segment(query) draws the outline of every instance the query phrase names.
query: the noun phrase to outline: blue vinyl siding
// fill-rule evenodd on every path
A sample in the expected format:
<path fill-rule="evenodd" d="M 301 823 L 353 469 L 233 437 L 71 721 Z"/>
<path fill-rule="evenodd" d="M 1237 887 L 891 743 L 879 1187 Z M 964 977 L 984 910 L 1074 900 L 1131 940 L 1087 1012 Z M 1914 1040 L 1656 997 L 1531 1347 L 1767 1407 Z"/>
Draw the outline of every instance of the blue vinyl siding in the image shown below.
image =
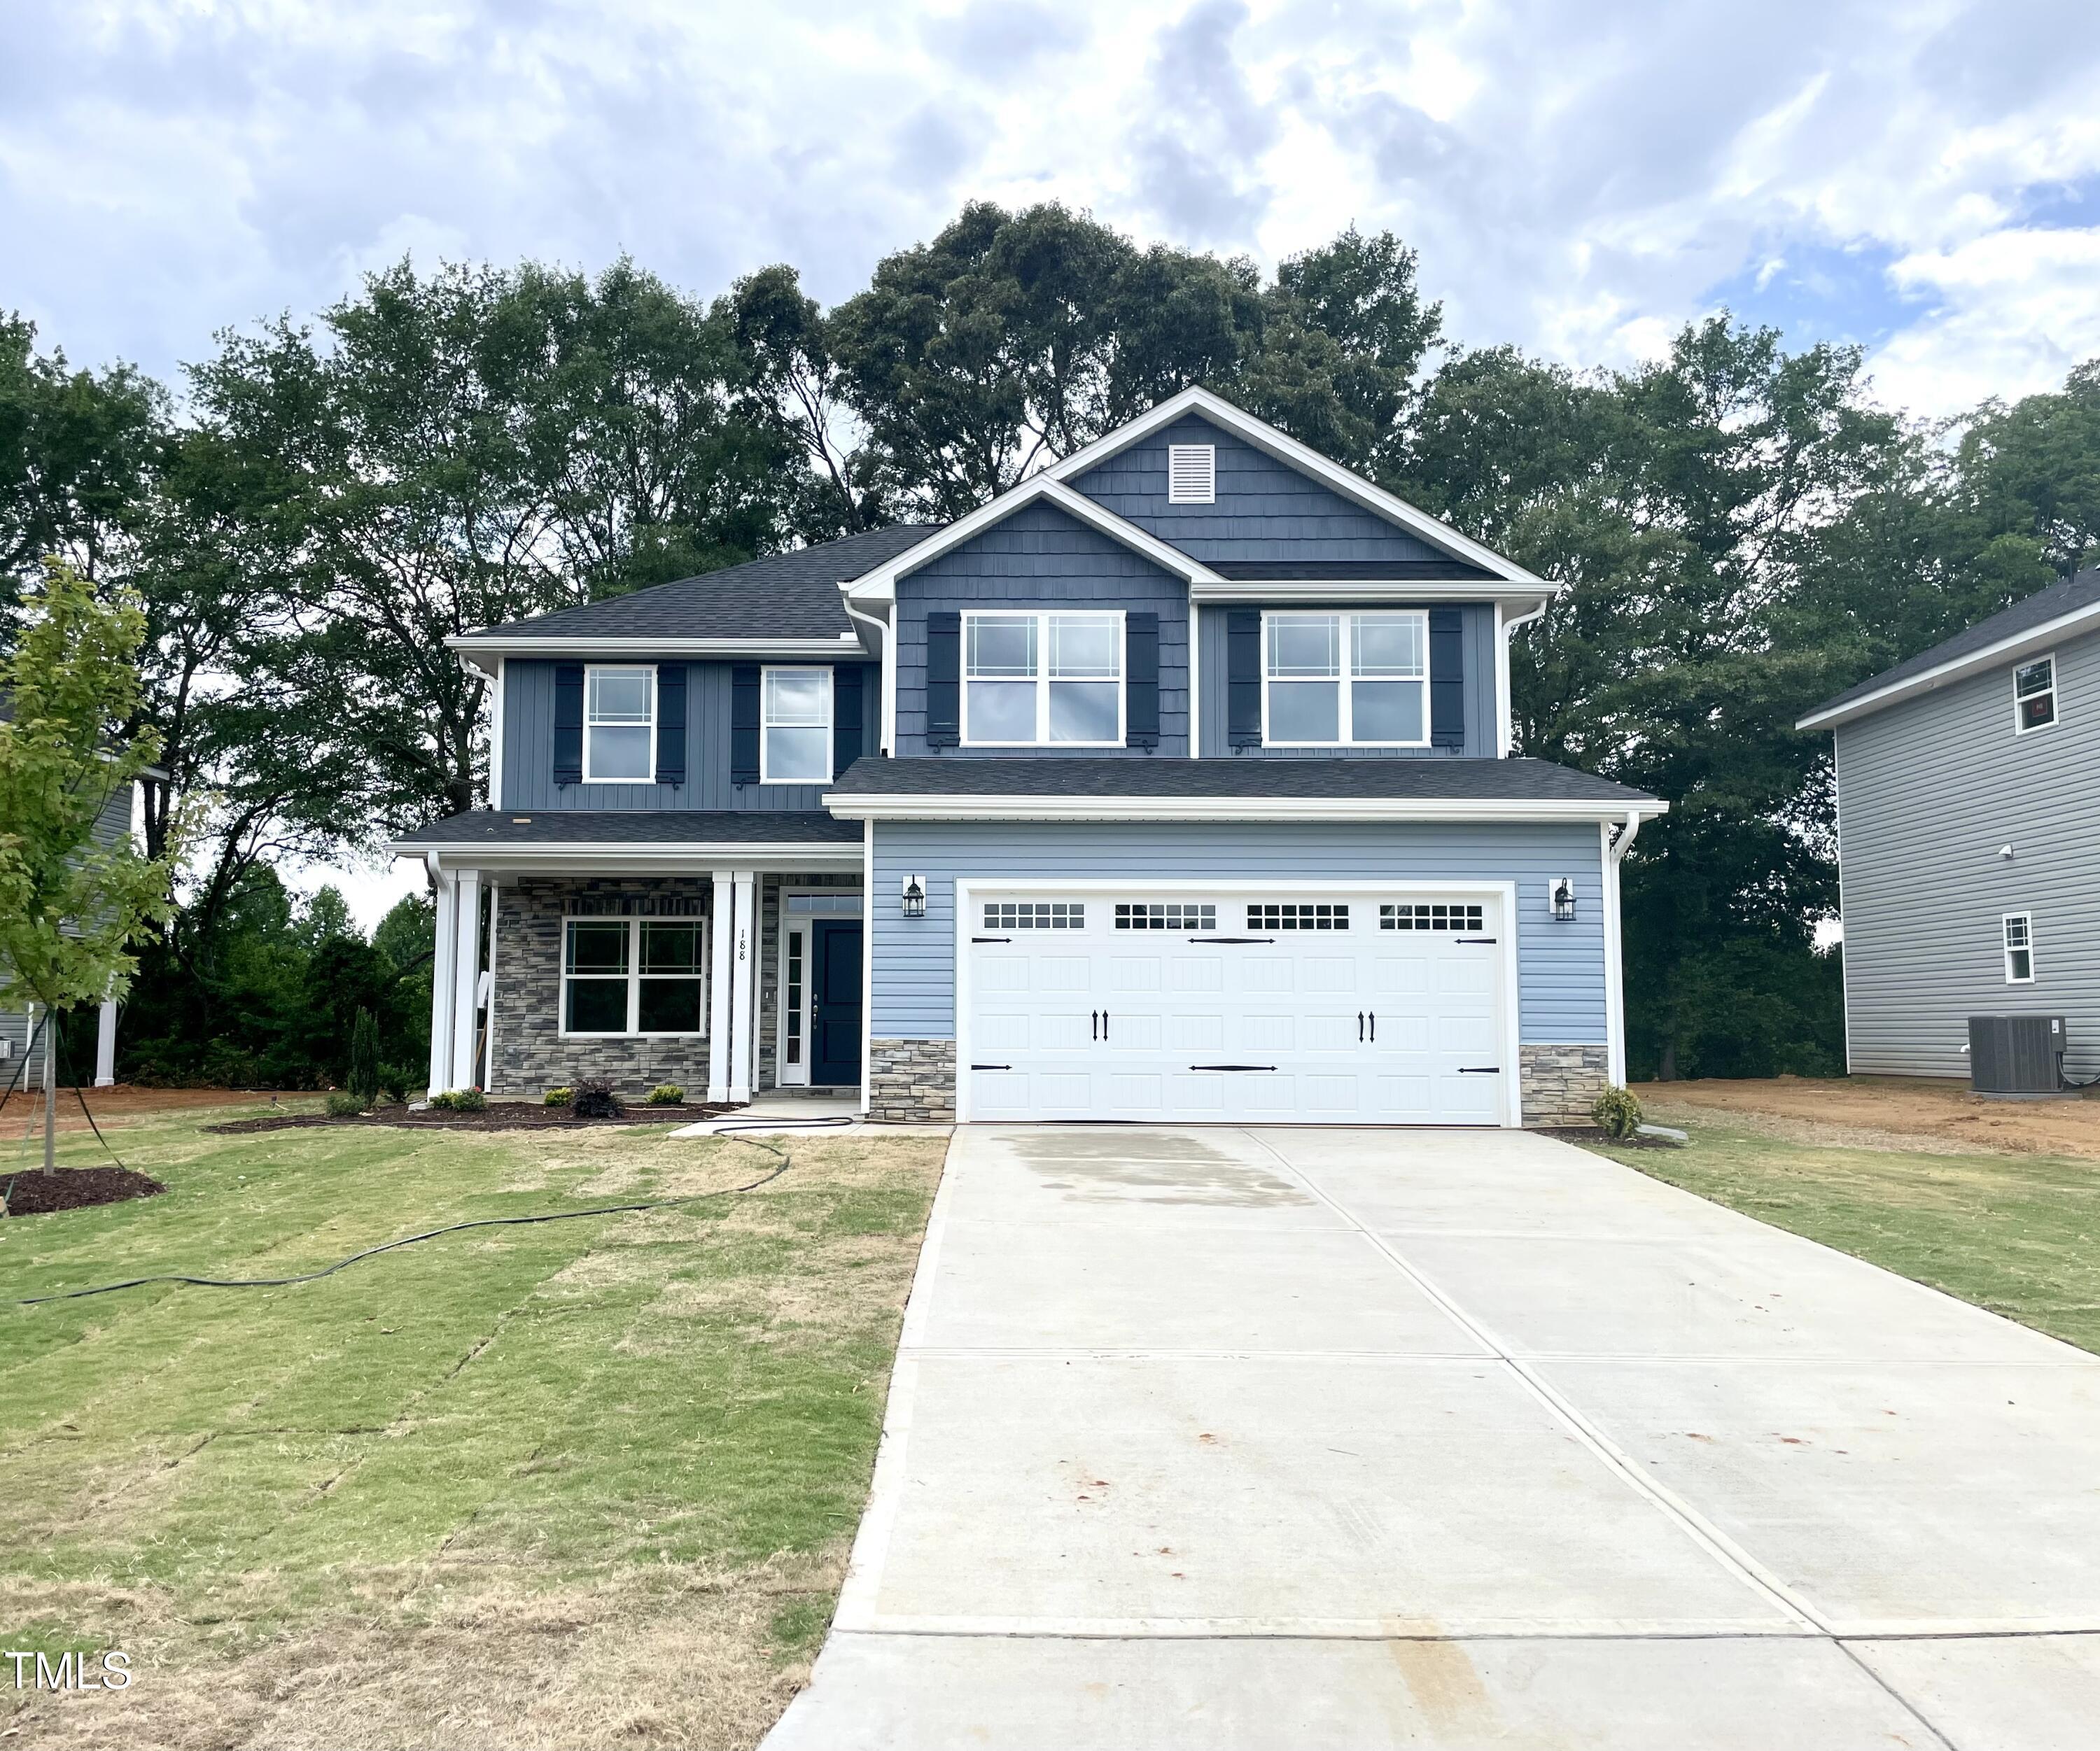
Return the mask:
<path fill-rule="evenodd" d="M 897 593 L 897 755 L 903 758 L 932 754 L 925 741 L 926 616 L 930 611 L 977 607 L 1097 607 L 1156 611 L 1159 616 L 1160 741 L 1157 751 L 1131 750 L 1132 757 L 1185 756 L 1188 752 L 1189 605 L 1183 580 L 1052 505 L 1026 505 L 999 524 L 899 580 Z M 1054 756 L 1072 752 L 1052 747 L 1037 750 L 1010 748 L 938 751 L 961 757 Z"/>
<path fill-rule="evenodd" d="M 890 901 L 870 906 L 874 1007 L 871 1035 L 885 1039 L 953 1039 L 956 880 L 1033 881 L 1118 878 L 1273 881 L 1281 894 L 1296 880 L 1509 880 L 1516 883 L 1520 1040 L 1537 1043 L 1604 1044 L 1606 1025 L 1601 836 L 1594 823 L 876 823 L 873 893 Z M 1558 923 L 1547 915 L 1547 884 L 1560 875 L 1574 878 L 1577 895 L 1577 919 Z M 924 879 L 928 902 L 924 919 L 902 919 L 894 899 L 906 876 Z"/>
<path fill-rule="evenodd" d="M 1351 502 L 1318 481 L 1193 415 L 1134 443 L 1071 482 L 1075 490 L 1202 562 L 1432 560 L 1449 557 L 1412 534 Z M 1167 452 L 1170 444 L 1211 444 L 1215 449 L 1215 503 L 1210 505 L 1170 505 L 1167 497 Z"/>
<path fill-rule="evenodd" d="M 554 661 L 510 659 L 505 668 L 504 793 L 496 806 L 512 810 L 812 810 L 818 809 L 825 785 L 734 785 L 730 782 L 730 663 L 694 661 L 688 665 L 686 782 L 684 785 L 582 783 L 558 787 L 554 782 Z M 880 690 L 877 666 L 863 663 L 863 750 L 872 753 L 877 747 Z"/>
<path fill-rule="evenodd" d="M 1454 757 L 1446 751 L 1435 748 L 1376 749 L 1265 748 L 1233 749 L 1229 742 L 1229 673 L 1226 607 L 1207 605 L 1198 607 L 1199 751 L 1204 756 L 1300 758 Z M 1498 757 L 1494 610 L 1491 603 L 1459 604 L 1464 615 L 1466 756 Z M 1363 611 L 1374 610 L 1378 604 L 1361 602 L 1313 604 L 1292 602 L 1238 606 L 1300 611 Z"/>

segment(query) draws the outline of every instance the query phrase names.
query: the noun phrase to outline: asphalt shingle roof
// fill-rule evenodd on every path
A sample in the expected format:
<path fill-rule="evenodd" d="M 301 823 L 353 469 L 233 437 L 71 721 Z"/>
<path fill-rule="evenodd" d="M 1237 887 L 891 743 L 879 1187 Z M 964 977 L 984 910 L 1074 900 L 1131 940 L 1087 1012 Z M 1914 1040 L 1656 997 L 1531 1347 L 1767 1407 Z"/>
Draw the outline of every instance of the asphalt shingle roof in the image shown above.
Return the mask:
<path fill-rule="evenodd" d="M 825 638 L 855 629 L 841 604 L 838 584 L 859 578 L 937 531 L 942 525 L 905 524 L 876 530 L 598 602 L 481 630 L 474 636 L 519 638 L 685 637 Z"/>
<path fill-rule="evenodd" d="M 2093 568 L 2039 591 L 1922 652 L 1822 702 L 1804 716 L 1811 718 L 2041 626 L 2063 615 L 2100 602 L 2100 568 Z"/>
<path fill-rule="evenodd" d="M 474 810 L 430 823 L 400 836 L 402 845 L 521 847 L 555 845 L 591 845 L 607 847 L 684 844 L 769 845 L 858 844 L 863 835 L 860 825 L 817 811 Z"/>

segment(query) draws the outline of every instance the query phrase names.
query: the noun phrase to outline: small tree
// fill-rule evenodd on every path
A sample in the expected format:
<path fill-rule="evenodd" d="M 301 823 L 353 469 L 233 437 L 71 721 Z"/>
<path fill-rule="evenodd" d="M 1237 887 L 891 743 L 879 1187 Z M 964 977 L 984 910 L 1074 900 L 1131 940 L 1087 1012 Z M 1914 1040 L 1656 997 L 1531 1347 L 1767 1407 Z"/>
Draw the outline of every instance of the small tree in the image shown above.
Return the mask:
<path fill-rule="evenodd" d="M 122 736 L 138 702 L 135 659 L 144 631 L 143 615 L 128 595 L 105 602 L 68 566 L 47 561 L 43 586 L 27 600 L 30 618 L 15 650 L 0 668 L 0 988 L 43 1006 L 49 1029 L 64 1010 L 123 995 L 138 964 L 130 949 L 166 922 L 172 911 L 171 880 L 182 836 L 174 834 L 163 858 L 148 862 L 130 845 L 97 847 L 93 830 L 108 797 L 134 783 L 158 751 L 152 735 Z M 45 1171 L 55 1170 L 55 1077 L 46 1076 Z"/>
<path fill-rule="evenodd" d="M 371 1010 L 360 1007 L 356 1012 L 351 1042 L 347 1084 L 349 1092 L 356 1097 L 364 1109 L 372 1107 L 377 1100 L 380 1079 L 377 1024 Z"/>

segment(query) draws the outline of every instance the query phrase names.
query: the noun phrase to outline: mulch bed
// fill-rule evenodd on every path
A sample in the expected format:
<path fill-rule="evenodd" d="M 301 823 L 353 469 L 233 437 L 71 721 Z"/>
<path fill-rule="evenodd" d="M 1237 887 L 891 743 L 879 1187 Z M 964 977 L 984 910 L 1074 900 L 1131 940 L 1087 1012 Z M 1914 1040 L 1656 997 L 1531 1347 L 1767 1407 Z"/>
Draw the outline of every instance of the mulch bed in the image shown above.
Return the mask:
<path fill-rule="evenodd" d="M 15 1217 L 104 1205 L 159 1194 L 167 1188 L 143 1173 L 114 1167 L 64 1169 L 47 1176 L 38 1167 L 0 1181 L 0 1193 L 5 1193 L 5 1215 Z"/>
<path fill-rule="evenodd" d="M 1683 1146 L 1672 1139 L 1636 1135 L 1622 1139 L 1612 1137 L 1596 1125 L 1579 1127 L 1538 1127 L 1538 1133 L 1568 1141 L 1587 1144 L 1605 1144 L 1616 1148 L 1638 1149 L 1674 1149 Z"/>
<path fill-rule="evenodd" d="M 726 1103 L 686 1103 L 653 1105 L 635 1103 L 618 1118 L 578 1118 L 562 1108 L 546 1108 L 521 1102 L 493 1102 L 481 1114 L 435 1109 L 412 1112 L 404 1108 L 382 1109 L 378 1113 L 338 1118 L 314 1114 L 266 1115 L 201 1127 L 214 1134 L 248 1133 L 294 1128 L 386 1127 L 395 1128 L 488 1131 L 569 1130 L 646 1124 L 689 1123 L 737 1110 Z"/>

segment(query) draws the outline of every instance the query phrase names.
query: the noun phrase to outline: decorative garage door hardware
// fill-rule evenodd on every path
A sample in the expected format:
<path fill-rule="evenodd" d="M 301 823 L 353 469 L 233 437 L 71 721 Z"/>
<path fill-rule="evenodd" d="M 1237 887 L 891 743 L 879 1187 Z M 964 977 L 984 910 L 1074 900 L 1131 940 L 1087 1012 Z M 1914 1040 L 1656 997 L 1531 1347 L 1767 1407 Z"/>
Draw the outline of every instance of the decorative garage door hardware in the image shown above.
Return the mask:
<path fill-rule="evenodd" d="M 1376 1017 L 1374 1011 L 1368 1014 L 1369 1025 L 1369 1040 L 1374 1043 L 1376 1039 Z M 1359 1028 L 1359 1042 L 1363 1043 L 1366 1038 L 1365 1028 L 1366 1012 L 1359 1011 L 1357 1017 Z"/>
<path fill-rule="evenodd" d="M 1458 1074 L 1501 1074 L 1501 1066 L 1462 1066 L 1458 1068 Z"/>
<path fill-rule="evenodd" d="M 1001 936 L 976 936 L 972 938 L 973 942 L 979 944 L 990 943 L 1011 943 L 1013 940 L 1011 937 Z"/>
<path fill-rule="evenodd" d="M 1216 1064 L 1213 1065 L 1192 1065 L 1188 1068 L 1192 1071 L 1224 1072 L 1274 1072 L 1277 1067 L 1273 1065 L 1233 1064 Z"/>
<path fill-rule="evenodd" d="M 1242 937 L 1193 937 L 1186 939 L 1192 943 L 1214 945 L 1245 945 L 1273 944 L 1277 939 L 1273 937 L 1245 936 Z"/>
<path fill-rule="evenodd" d="M 1460 946 L 1491 946 L 1496 944 L 1498 938 L 1492 937 L 1455 937 L 1452 939 L 1454 944 Z"/>
<path fill-rule="evenodd" d="M 1013 1067 L 1009 1064 L 973 1063 L 969 1067 L 973 1070 L 1011 1070 Z"/>
<path fill-rule="evenodd" d="M 1093 1012 L 1094 1037 L 1098 1040 L 1105 1041 L 1109 1037 L 1109 1012 L 1105 1009 Z"/>

